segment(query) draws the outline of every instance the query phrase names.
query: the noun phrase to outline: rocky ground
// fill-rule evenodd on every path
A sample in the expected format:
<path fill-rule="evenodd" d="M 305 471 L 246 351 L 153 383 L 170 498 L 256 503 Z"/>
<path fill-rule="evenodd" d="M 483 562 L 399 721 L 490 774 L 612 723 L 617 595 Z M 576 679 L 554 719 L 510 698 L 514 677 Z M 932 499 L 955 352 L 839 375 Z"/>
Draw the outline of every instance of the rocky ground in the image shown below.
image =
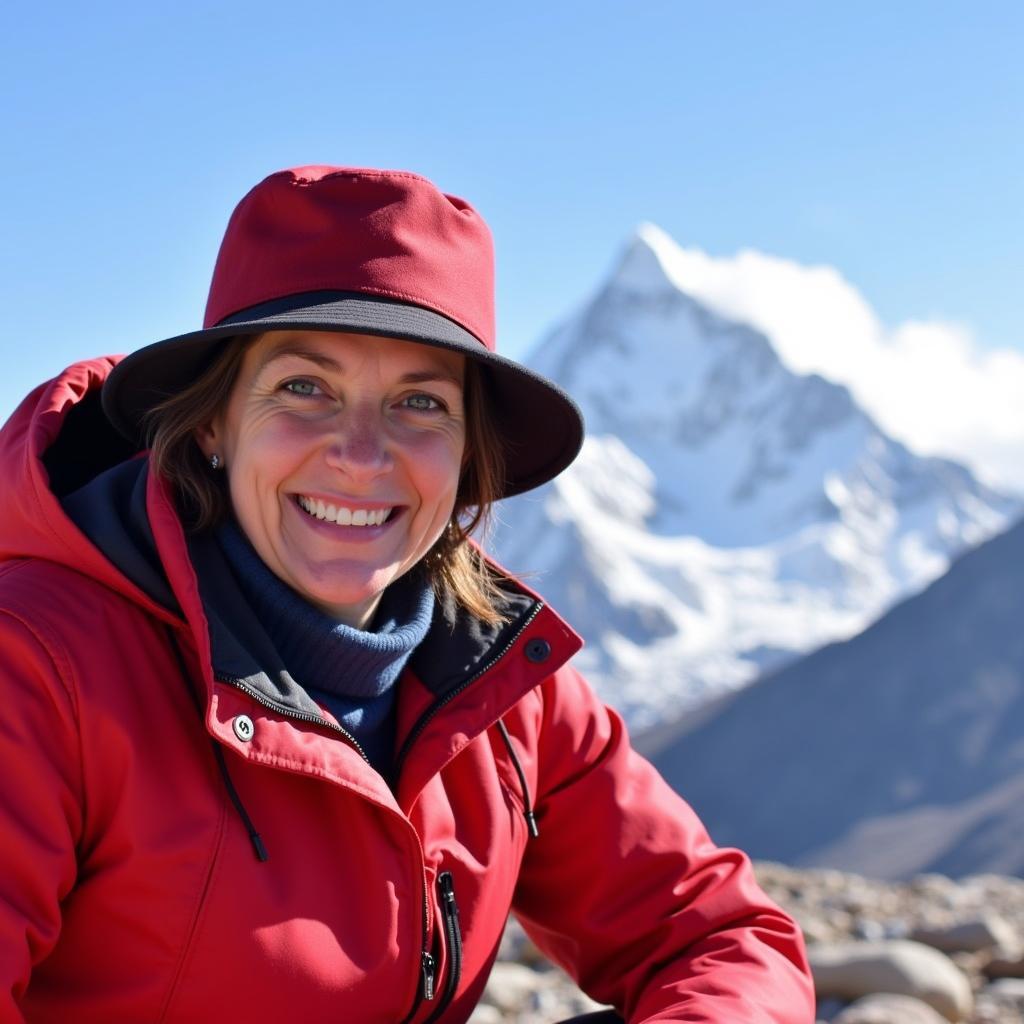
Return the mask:
<path fill-rule="evenodd" d="M 941 1024 L 946 1020 L 970 1024 L 1019 1024 L 1024 1021 L 1024 880 L 990 875 L 953 880 L 937 875 L 924 875 L 905 883 L 880 882 L 832 870 L 797 870 L 774 863 L 756 864 L 761 886 L 799 921 L 806 935 L 819 995 L 818 1019 L 836 1024 Z M 512 922 L 483 999 L 471 1019 L 471 1024 L 544 1024 L 600 1008 L 546 961 Z"/>

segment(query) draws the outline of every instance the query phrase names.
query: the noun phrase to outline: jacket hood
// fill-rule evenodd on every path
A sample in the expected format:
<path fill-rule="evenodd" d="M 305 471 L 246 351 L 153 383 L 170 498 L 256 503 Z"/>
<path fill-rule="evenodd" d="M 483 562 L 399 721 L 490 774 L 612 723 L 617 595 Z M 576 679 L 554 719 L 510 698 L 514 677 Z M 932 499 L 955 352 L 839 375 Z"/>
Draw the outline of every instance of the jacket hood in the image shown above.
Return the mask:
<path fill-rule="evenodd" d="M 127 465 L 137 450 L 110 425 L 100 406 L 100 389 L 118 358 L 104 357 L 74 364 L 53 379 L 37 387 L 25 398 L 0 431 L 0 476 L 5 481 L 0 493 L 0 559 L 37 558 L 65 565 L 150 608 L 167 604 L 116 565 L 93 539 L 74 520 L 63 503 L 112 468 Z M 130 531 L 132 501 L 109 500 L 106 513 L 112 530 Z M 108 482 L 111 487 L 131 488 L 128 476 L 138 476 L 138 467 L 129 467 L 135 471 Z"/>

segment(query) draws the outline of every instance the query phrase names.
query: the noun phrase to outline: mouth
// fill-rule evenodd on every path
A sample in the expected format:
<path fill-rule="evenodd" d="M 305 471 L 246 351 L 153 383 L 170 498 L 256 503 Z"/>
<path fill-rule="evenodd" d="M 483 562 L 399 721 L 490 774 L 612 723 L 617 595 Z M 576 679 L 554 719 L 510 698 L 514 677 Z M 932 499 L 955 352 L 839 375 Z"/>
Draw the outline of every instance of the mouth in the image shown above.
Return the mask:
<path fill-rule="evenodd" d="M 332 504 L 303 495 L 296 495 L 296 504 L 311 518 L 341 526 L 367 527 L 380 526 L 387 522 L 397 506 L 382 506 L 374 509 L 358 508 Z"/>

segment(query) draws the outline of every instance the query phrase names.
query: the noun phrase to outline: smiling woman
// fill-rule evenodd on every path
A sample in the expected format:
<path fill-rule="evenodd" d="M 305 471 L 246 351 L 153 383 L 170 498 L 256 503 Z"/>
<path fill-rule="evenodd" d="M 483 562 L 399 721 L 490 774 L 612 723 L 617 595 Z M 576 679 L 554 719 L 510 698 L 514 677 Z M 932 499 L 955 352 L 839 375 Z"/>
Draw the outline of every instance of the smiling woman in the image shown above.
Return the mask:
<path fill-rule="evenodd" d="M 457 353 L 402 340 L 322 332 L 268 332 L 247 348 L 224 410 L 196 431 L 200 448 L 228 469 L 231 506 L 240 527 L 264 563 L 285 583 L 334 619 L 361 628 L 369 622 L 386 588 L 424 558 L 451 522 L 465 448 L 463 397 L 464 357 Z"/>
<path fill-rule="evenodd" d="M 759 890 L 744 855 L 715 847 L 689 808 L 632 749 L 620 718 L 600 702 L 569 662 L 581 643 L 566 622 L 469 539 L 497 499 L 546 483 L 573 460 L 583 439 L 579 411 L 553 384 L 495 352 L 491 236 L 474 208 L 410 173 L 311 166 L 269 176 L 238 204 L 217 259 L 204 328 L 113 358 L 83 361 L 31 394 L 0 435 L 0 647 L 5 704 L 0 757 L 0 1020 L 83 1022 L 467 1021 L 484 987 L 509 912 L 516 912 L 539 946 L 610 1009 L 604 1020 L 804 1023 L 812 1019 L 812 994 L 797 926 Z"/>
<path fill-rule="evenodd" d="M 218 470 L 227 464 L 210 429 L 215 420 L 226 430 L 225 409 L 240 406 L 239 389 L 256 384 L 246 378 L 245 365 L 259 377 L 274 372 L 268 386 L 290 390 L 300 402 L 303 390 L 321 413 L 334 412 L 330 424 L 335 426 L 345 394 L 343 388 L 333 391 L 327 381 L 322 389 L 316 382 L 325 373 L 341 374 L 339 385 L 350 384 L 338 359 L 343 345 L 355 346 L 357 359 L 366 354 L 367 336 L 305 332 L 272 332 L 229 340 L 223 352 L 194 383 L 154 406 L 146 418 L 152 465 L 174 487 L 187 522 L 198 532 L 216 527 L 228 513 L 229 502 L 224 474 L 210 470 L 209 459 L 216 454 Z M 480 549 L 465 542 L 486 521 L 487 513 L 500 494 L 504 473 L 503 447 L 484 397 L 482 371 L 477 363 L 450 351 L 384 339 L 373 339 L 400 361 L 404 352 L 411 365 L 400 374 L 401 398 L 414 422 L 439 425 L 461 421 L 463 452 L 456 475 L 453 507 L 440 533 L 421 555 L 438 598 L 457 603 L 489 624 L 501 622 L 500 595 Z M 358 503 L 333 502 L 329 492 L 321 514 L 313 503 L 314 495 L 299 496 L 294 499 L 319 519 L 363 526 Z M 369 615 L 356 616 L 360 623 L 341 615 L 351 625 L 364 623 Z M 417 365 L 436 363 L 435 369 L 417 370 Z M 348 425 L 352 424 L 352 410 L 346 407 Z M 230 479 L 240 482 L 242 474 L 233 472 Z M 259 550 L 265 562 L 270 549 Z M 339 509 L 329 516 L 328 507 Z"/>

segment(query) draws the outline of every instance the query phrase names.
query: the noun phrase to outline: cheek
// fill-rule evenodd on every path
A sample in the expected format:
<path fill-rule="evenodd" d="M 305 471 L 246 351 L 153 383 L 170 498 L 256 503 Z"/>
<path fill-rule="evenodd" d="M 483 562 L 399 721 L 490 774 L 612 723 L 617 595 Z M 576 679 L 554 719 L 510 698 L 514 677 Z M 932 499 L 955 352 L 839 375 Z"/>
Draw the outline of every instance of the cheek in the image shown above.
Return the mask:
<path fill-rule="evenodd" d="M 423 511 L 432 517 L 446 521 L 450 515 L 454 503 L 460 476 L 462 461 L 462 445 L 446 439 L 444 443 L 425 446 L 415 454 L 412 463 L 415 481 L 423 506 Z"/>
<path fill-rule="evenodd" d="M 296 469 L 310 449 L 307 431 L 298 430 L 287 422 L 279 421 L 259 429 L 240 433 L 229 459 L 228 466 L 231 493 L 236 505 L 240 502 L 249 503 L 262 494 L 274 492 Z"/>

